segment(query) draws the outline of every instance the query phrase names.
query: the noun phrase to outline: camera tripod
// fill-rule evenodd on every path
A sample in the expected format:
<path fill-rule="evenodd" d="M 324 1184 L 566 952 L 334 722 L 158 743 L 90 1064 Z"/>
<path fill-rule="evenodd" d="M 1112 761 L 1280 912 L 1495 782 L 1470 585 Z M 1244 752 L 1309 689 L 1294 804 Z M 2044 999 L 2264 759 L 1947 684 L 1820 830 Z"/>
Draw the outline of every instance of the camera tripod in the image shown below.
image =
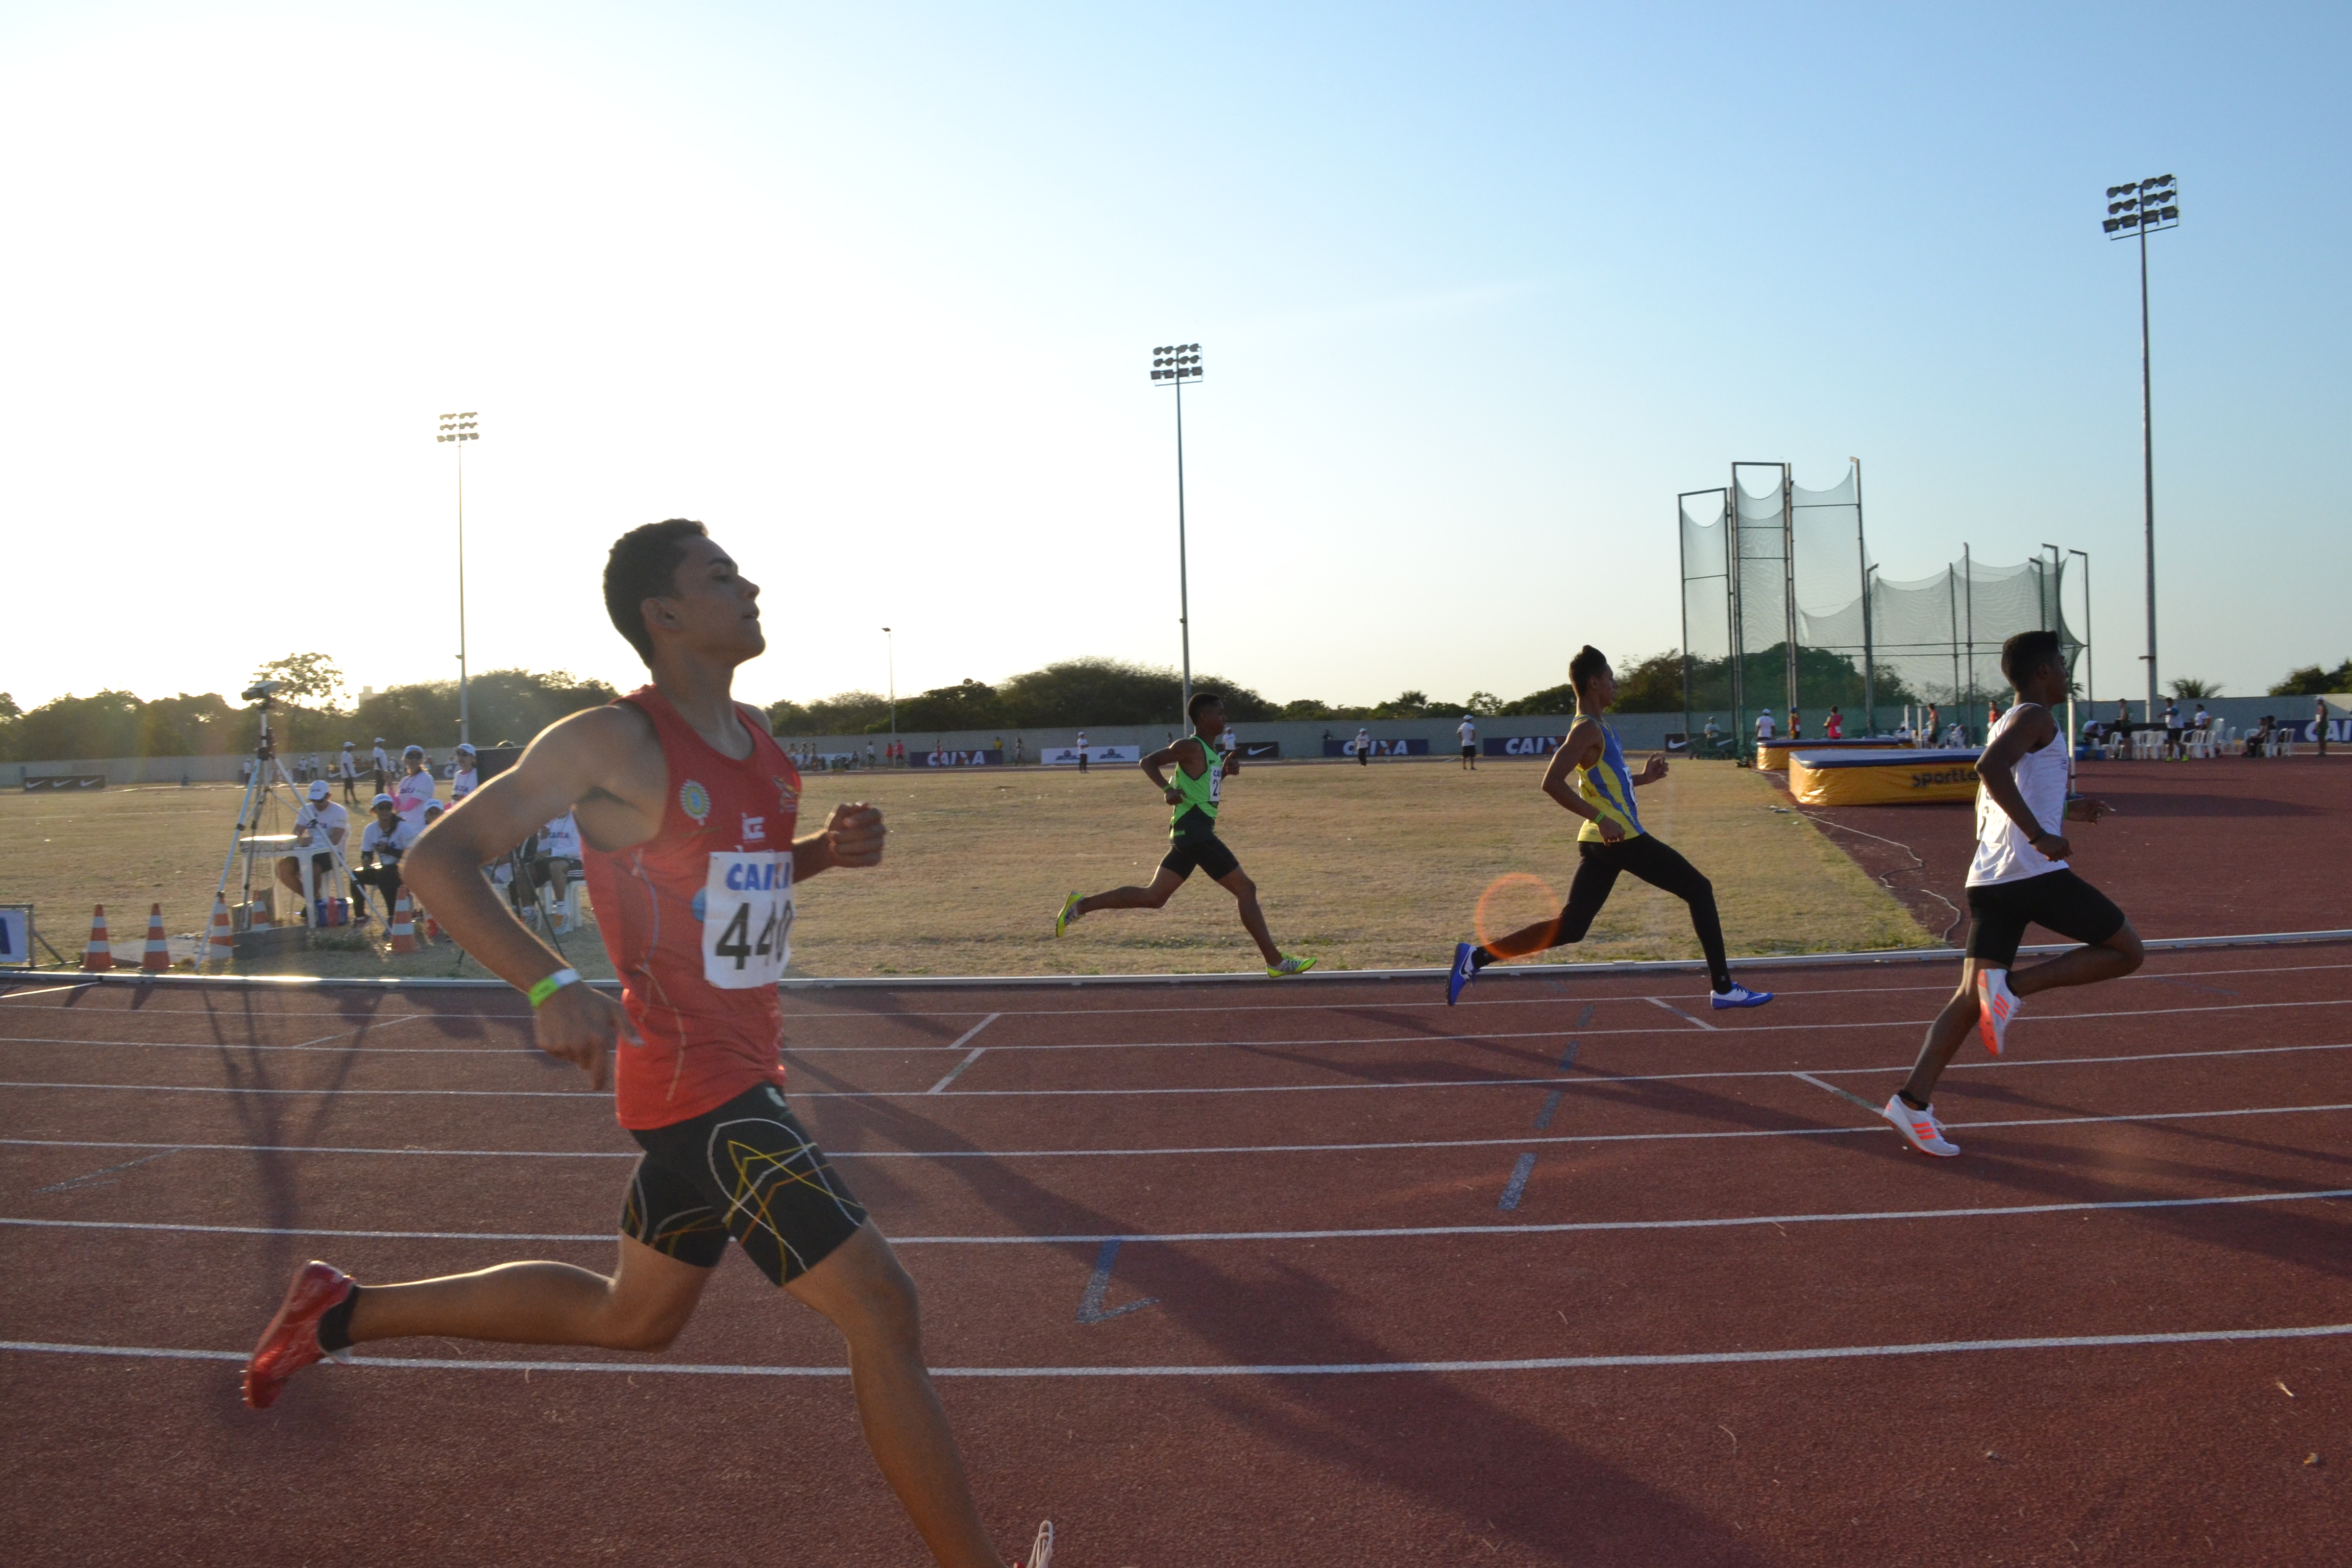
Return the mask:
<path fill-rule="evenodd" d="M 224 900 L 240 857 L 245 862 L 239 905 L 250 911 L 256 856 L 247 840 L 262 837 L 265 825 L 277 826 L 280 812 L 291 813 L 283 819 L 289 832 L 302 807 L 293 780 L 276 754 L 270 720 L 278 681 L 261 681 L 244 691 L 244 699 L 258 703 L 259 731 L 251 770 L 240 804 L 216 890 L 216 900 Z M 347 889 L 351 886 L 351 866 L 341 847 L 329 843 L 324 850 L 298 844 L 289 852 L 308 866 L 310 857 L 323 852 L 332 855 L 335 869 L 341 871 Z M 316 907 L 306 899 L 301 925 L 318 924 Z M 249 911 L 238 929 L 250 925 Z M 275 886 L 274 865 L 269 882 Z"/>

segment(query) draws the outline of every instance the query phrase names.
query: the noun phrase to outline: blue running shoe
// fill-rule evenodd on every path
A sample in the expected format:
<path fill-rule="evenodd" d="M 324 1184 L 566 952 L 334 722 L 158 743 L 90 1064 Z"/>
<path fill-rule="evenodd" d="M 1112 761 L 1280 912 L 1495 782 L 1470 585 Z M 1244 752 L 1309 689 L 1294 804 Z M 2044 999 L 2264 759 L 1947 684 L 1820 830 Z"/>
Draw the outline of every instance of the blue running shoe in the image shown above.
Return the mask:
<path fill-rule="evenodd" d="M 1465 942 L 1458 943 L 1447 985 L 1447 1005 L 1452 1005 L 1455 1004 L 1463 989 L 1475 978 L 1477 972 L 1474 963 L 1474 956 L 1477 949 L 1476 944 Z"/>
<path fill-rule="evenodd" d="M 1753 991 L 1735 983 L 1728 990 L 1711 993 L 1711 1007 L 1717 1010 L 1756 1007 L 1770 1003 L 1775 995 L 1769 992 Z"/>

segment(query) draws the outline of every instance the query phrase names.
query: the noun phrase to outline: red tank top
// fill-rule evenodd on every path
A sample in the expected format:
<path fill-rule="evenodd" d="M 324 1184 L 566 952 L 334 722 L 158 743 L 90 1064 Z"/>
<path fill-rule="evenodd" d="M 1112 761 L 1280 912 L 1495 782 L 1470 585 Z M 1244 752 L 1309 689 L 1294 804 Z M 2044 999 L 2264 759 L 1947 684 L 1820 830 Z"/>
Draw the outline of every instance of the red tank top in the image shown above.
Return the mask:
<path fill-rule="evenodd" d="M 667 773 L 661 828 L 652 840 L 613 854 L 583 844 L 583 867 L 603 941 L 623 984 L 623 1002 L 644 1044 L 619 1043 L 615 1109 L 625 1128 L 655 1129 L 698 1116 L 761 1082 L 782 1086 L 781 1010 L 776 984 L 788 957 L 792 917 L 792 843 L 796 826 L 801 779 L 755 709 L 737 705 L 753 744 L 749 758 L 734 761 L 713 750 L 651 684 L 617 700 L 644 712 L 656 730 Z"/>

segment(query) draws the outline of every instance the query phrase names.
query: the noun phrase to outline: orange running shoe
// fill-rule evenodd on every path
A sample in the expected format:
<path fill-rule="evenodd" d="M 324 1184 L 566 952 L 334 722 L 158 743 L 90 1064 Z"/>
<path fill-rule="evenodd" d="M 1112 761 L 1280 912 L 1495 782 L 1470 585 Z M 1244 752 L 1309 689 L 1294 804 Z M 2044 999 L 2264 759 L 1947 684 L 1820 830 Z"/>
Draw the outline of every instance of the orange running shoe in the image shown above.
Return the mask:
<path fill-rule="evenodd" d="M 1990 1054 L 1997 1057 L 2002 1054 L 2006 1029 L 2021 1007 L 2021 999 L 2011 991 L 2007 982 L 2005 970 L 1988 969 L 1978 972 L 1977 987 L 1979 1013 L 1978 1029 L 1981 1041 Z"/>
<path fill-rule="evenodd" d="M 313 1260 L 297 1273 L 276 1316 L 271 1320 L 246 1369 L 242 1383 L 245 1404 L 257 1410 L 269 1407 L 292 1374 L 330 1354 L 319 1345 L 317 1330 L 320 1318 L 348 1297 L 354 1286 L 352 1279 L 326 1263 Z"/>

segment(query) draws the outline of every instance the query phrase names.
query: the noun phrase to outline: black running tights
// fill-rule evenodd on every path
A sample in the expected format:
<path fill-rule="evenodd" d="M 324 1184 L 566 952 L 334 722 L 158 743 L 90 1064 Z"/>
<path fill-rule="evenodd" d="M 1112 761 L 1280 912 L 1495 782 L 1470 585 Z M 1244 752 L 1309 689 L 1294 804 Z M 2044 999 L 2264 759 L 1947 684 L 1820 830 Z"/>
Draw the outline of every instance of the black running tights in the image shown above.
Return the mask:
<path fill-rule="evenodd" d="M 1576 943 L 1585 937 L 1622 873 L 1628 873 L 1684 900 L 1688 905 L 1693 925 L 1705 954 L 1715 991 L 1729 990 L 1731 984 L 1723 936 L 1711 883 L 1672 847 L 1646 834 L 1630 837 L 1615 844 L 1588 841 L 1579 843 L 1580 863 L 1570 891 L 1547 947 Z"/>

